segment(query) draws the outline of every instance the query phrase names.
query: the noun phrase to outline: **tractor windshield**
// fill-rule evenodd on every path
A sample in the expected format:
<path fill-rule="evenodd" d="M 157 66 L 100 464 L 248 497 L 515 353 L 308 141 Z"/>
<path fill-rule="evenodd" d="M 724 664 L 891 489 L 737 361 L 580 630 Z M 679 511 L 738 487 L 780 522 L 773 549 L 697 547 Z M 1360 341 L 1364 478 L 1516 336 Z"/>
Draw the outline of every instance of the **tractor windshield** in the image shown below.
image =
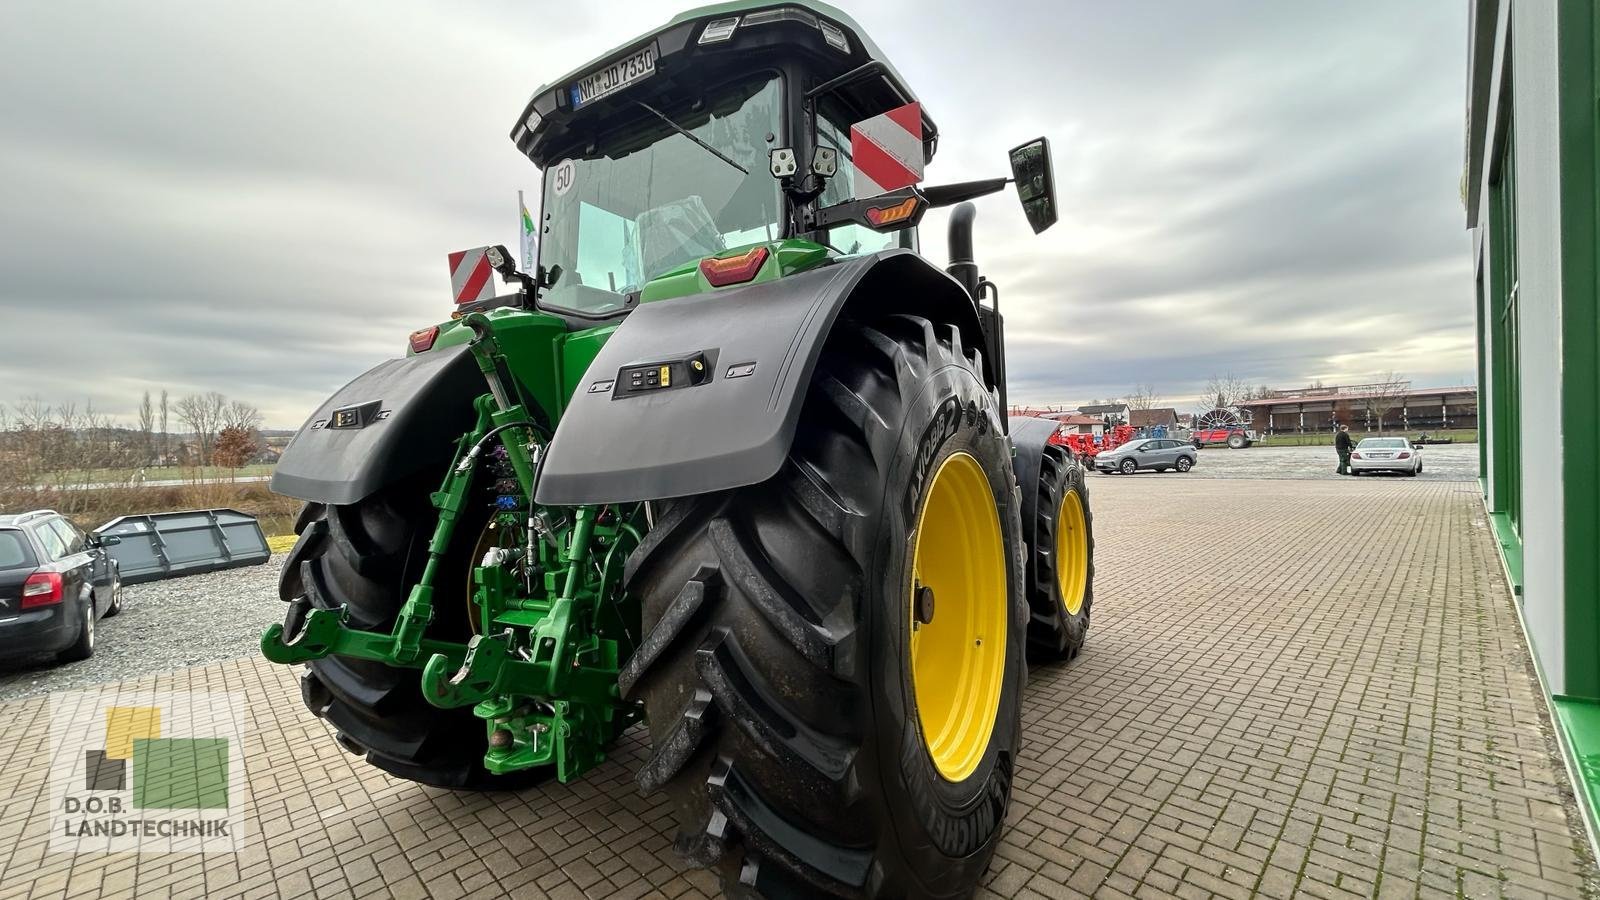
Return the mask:
<path fill-rule="evenodd" d="M 781 91 L 778 75 L 766 73 L 734 81 L 681 100 L 642 97 L 632 116 L 574 146 L 569 156 L 546 167 L 543 192 L 545 232 L 540 247 L 540 265 L 562 267 L 558 281 L 542 295 L 542 305 L 600 316 L 623 309 L 630 294 L 666 271 L 733 247 L 780 237 L 782 209 L 779 185 L 770 173 L 767 153 L 780 129 Z M 724 159 L 682 132 L 719 151 Z"/>

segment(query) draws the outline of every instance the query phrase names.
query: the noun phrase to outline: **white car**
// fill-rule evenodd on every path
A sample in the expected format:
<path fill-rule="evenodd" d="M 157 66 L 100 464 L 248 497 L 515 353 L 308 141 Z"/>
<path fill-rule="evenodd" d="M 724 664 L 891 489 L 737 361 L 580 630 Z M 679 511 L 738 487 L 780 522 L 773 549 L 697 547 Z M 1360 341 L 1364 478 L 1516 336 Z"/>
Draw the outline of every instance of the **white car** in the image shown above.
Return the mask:
<path fill-rule="evenodd" d="M 1368 472 L 1382 471 L 1397 472 L 1409 476 L 1414 476 L 1422 472 L 1423 466 L 1420 447 L 1415 446 L 1405 437 L 1372 437 L 1361 440 L 1351 453 L 1350 466 L 1352 474 L 1358 475 Z"/>

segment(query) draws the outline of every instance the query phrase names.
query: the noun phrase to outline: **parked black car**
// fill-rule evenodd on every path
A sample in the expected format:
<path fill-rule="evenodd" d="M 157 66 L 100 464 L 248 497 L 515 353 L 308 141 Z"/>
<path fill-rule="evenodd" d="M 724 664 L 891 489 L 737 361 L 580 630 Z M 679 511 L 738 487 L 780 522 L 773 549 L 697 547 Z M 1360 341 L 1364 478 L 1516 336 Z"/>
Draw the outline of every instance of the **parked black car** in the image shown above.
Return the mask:
<path fill-rule="evenodd" d="M 103 549 L 121 539 L 86 534 L 61 515 L 49 509 L 14 515 L 0 515 L 0 659 L 52 654 L 62 661 L 83 660 L 94 653 L 96 619 L 120 612 L 122 591 L 117 563 Z"/>

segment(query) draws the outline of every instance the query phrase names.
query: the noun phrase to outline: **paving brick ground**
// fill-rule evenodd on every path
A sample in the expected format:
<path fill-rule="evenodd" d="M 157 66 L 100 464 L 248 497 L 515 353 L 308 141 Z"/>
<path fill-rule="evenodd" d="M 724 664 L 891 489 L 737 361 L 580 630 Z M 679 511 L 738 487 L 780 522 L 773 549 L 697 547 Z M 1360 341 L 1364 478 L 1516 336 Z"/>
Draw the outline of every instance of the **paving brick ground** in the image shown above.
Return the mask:
<path fill-rule="evenodd" d="M 1473 484 L 1405 481 L 1229 482 L 1169 477 L 1091 479 L 1101 550 L 1090 649 L 1071 667 L 1035 671 L 1026 700 L 1026 740 L 1008 834 L 988 875 L 987 890 L 998 896 L 1575 897 L 1594 894 L 1591 862 L 1577 826 Z M 715 880 L 673 859 L 667 809 L 636 794 L 630 775 L 645 753 L 642 733 L 628 735 L 614 758 L 581 783 L 499 795 L 458 795 L 393 780 L 346 755 L 301 707 L 290 670 L 244 659 L 130 682 L 106 690 L 243 690 L 249 694 L 248 768 L 256 839 L 246 853 L 221 857 L 47 854 L 48 705 L 41 697 L 0 706 L 0 896 L 486 896 L 622 897 L 715 895 Z"/>

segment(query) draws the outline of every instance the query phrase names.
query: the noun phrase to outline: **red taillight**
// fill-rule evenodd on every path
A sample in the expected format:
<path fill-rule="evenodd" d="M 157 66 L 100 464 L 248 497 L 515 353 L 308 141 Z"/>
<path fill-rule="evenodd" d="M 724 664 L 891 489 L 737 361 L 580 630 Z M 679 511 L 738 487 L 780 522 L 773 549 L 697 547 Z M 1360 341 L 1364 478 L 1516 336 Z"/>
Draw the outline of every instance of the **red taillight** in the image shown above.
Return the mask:
<path fill-rule="evenodd" d="M 435 325 L 430 327 L 412 332 L 409 339 L 411 350 L 415 353 L 420 353 L 431 349 L 439 334 L 440 330 L 439 326 Z"/>
<path fill-rule="evenodd" d="M 865 215 L 872 227 L 881 227 L 897 223 L 910 218 L 917 211 L 918 203 L 916 197 L 912 197 L 895 206 L 880 208 L 867 208 Z"/>
<path fill-rule="evenodd" d="M 710 284 L 716 287 L 747 282 L 755 278 L 769 254 L 767 246 L 757 246 L 742 254 L 721 258 L 705 258 L 700 263 L 700 271 Z"/>
<path fill-rule="evenodd" d="M 1350 455 L 1352 459 L 1361 459 L 1363 458 L 1359 452 L 1354 452 Z"/>
<path fill-rule="evenodd" d="M 1412 455 L 1408 452 L 1401 452 L 1397 455 L 1397 459 L 1407 459 Z"/>
<path fill-rule="evenodd" d="M 60 603 L 63 598 L 63 583 L 61 573 L 36 573 L 28 577 L 23 586 L 21 608 L 26 609 Z"/>

